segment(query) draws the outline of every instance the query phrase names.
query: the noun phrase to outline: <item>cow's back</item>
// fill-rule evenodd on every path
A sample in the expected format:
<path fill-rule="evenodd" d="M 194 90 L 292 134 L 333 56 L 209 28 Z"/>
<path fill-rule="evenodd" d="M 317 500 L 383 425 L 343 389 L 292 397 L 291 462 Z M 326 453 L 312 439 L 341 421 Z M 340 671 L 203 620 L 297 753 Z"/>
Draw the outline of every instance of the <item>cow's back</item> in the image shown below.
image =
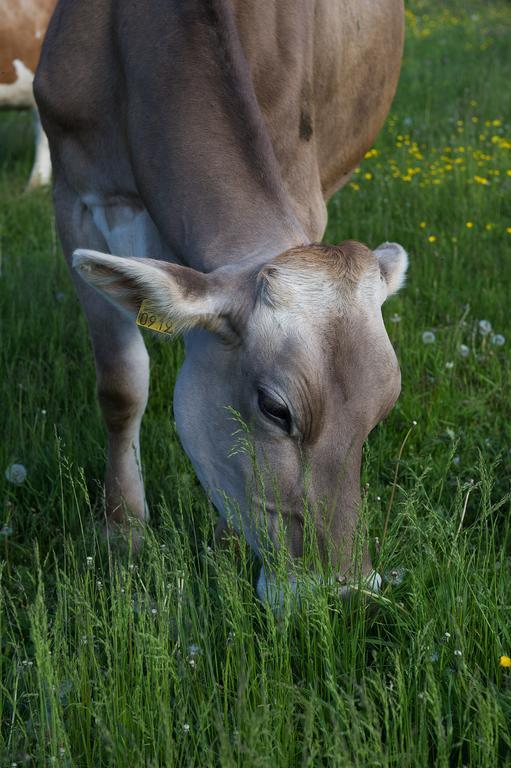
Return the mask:
<path fill-rule="evenodd" d="M 372 144 L 387 115 L 398 81 L 403 47 L 404 13 L 402 0 L 314 0 L 234 0 L 242 43 L 251 67 L 255 88 L 287 186 L 293 197 L 307 198 L 311 191 L 310 183 L 317 167 L 324 196 L 328 198 L 346 179 Z"/>
<path fill-rule="evenodd" d="M 322 238 L 326 222 L 325 201 L 346 179 L 371 145 L 387 114 L 396 87 L 402 52 L 403 26 L 403 0 L 232 0 L 240 39 L 251 72 L 254 89 L 294 211 L 311 241 Z M 172 48 L 173 30 L 153 16 L 166 13 L 164 4 L 155 3 L 150 13 L 129 0 L 68 0 L 60 3 L 53 18 L 37 80 L 37 94 L 44 120 L 46 112 L 65 130 L 58 144 L 61 163 L 66 166 L 67 142 L 64 133 L 72 138 L 74 163 L 83 154 L 77 176 L 90 174 L 91 153 L 82 151 L 87 143 L 94 150 L 96 179 L 103 177 L 101 186 L 131 193 L 137 188 L 127 164 L 135 151 L 126 144 L 125 120 L 132 102 L 149 98 L 147 84 L 157 56 Z M 151 101 L 150 112 L 162 111 L 158 118 L 165 127 L 167 105 L 165 98 Z M 207 121 L 208 105 L 204 103 L 204 141 L 208 141 Z M 196 0 L 197 5 L 208 6 L 205 0 Z"/>

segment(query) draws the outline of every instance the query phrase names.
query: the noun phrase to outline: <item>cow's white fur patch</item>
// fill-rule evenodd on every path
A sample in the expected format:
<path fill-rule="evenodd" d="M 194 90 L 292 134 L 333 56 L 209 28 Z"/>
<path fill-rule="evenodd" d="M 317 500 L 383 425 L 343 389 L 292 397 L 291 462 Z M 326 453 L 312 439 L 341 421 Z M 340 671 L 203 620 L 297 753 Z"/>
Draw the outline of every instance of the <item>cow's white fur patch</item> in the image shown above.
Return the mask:
<path fill-rule="evenodd" d="M 127 202 L 113 202 L 91 194 L 92 195 L 84 195 L 83 200 L 91 212 L 94 223 L 105 239 L 111 254 L 127 257 L 136 257 L 162 259 L 161 240 L 156 227 L 145 207 Z"/>
<path fill-rule="evenodd" d="M 18 78 L 12 83 L 0 84 L 0 106 L 4 107 L 21 108 L 27 108 L 35 105 L 35 103 L 32 86 L 34 74 L 20 59 L 14 59 L 12 63 Z"/>

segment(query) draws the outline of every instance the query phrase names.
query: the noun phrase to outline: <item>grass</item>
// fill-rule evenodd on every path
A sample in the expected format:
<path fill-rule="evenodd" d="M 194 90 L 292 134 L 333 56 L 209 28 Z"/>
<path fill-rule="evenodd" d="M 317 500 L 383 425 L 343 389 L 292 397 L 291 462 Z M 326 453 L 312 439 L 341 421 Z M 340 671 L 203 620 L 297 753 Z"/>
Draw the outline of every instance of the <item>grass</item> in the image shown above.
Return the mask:
<path fill-rule="evenodd" d="M 341 605 L 330 587 L 319 589 L 279 619 L 257 601 L 253 586 L 258 566 L 247 551 L 209 550 L 215 517 L 179 445 L 172 417 L 172 385 L 182 357 L 181 345 L 150 342 L 152 361 L 152 394 L 142 433 L 144 468 L 154 521 L 139 559 L 107 553 L 94 524 L 101 514 L 104 435 L 94 395 L 94 375 L 85 324 L 59 252 L 48 193 L 22 194 L 32 161 L 30 116 L 8 112 L 0 121 L 1 344 L 0 547 L 2 586 L 0 612 L 1 714 L 0 765 L 163 766 L 511 766 L 511 670 L 498 665 L 500 655 L 511 655 L 510 411 L 511 177 L 511 104 L 507 98 L 511 76 L 511 6 L 504 1 L 414 2 L 407 9 L 408 37 L 401 81 L 392 113 L 375 146 L 348 187 L 331 202 L 327 240 L 356 237 L 374 246 L 389 238 L 405 244 L 411 261 L 408 285 L 385 306 L 386 322 L 402 366 L 403 392 L 396 408 L 368 439 L 364 464 L 364 515 L 376 567 L 387 576 L 378 607 L 369 612 L 360 600 Z M 3 471 L 16 461 L 27 466 L 27 480 L 20 486 L 6 482 Z M 480 320 L 489 320 L 493 332 L 481 335 Z M 423 343 L 425 330 L 434 333 L 434 343 Z M 502 346 L 495 344 L 495 333 L 507 338 Z"/>

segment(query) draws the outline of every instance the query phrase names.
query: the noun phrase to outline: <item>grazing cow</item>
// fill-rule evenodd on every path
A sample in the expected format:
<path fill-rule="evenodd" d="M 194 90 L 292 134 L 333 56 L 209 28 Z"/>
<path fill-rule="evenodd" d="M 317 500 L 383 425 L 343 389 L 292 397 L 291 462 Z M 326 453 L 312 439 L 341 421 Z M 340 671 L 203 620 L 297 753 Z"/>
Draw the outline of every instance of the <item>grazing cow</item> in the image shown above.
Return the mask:
<path fill-rule="evenodd" d="M 34 74 L 38 61 L 41 47 L 48 22 L 57 0 L 3 0 L 0 16 L 0 108 L 33 108 L 35 121 L 35 157 L 28 185 L 29 189 L 49 184 L 51 179 L 51 168 L 50 155 L 47 138 L 41 126 L 35 103 L 32 86 Z"/>
<path fill-rule="evenodd" d="M 147 350 L 135 319 L 144 301 L 145 317 L 163 318 L 174 333 L 184 332 L 186 357 L 174 390 L 174 411 L 179 436 L 201 482 L 221 514 L 260 552 L 266 536 L 276 548 L 283 537 L 293 557 L 302 555 L 305 505 L 311 511 L 321 552 L 344 574 L 349 567 L 358 515 L 361 454 L 366 435 L 389 412 L 400 392 L 400 369 L 382 320 L 381 303 L 402 284 L 408 258 L 400 245 L 386 244 L 374 250 L 351 240 L 336 246 L 319 245 L 327 219 L 325 200 L 344 183 L 372 143 L 387 114 L 397 84 L 403 43 L 402 0 L 99 0 L 61 0 L 52 19 L 35 79 L 35 94 L 50 143 L 54 174 L 54 198 L 59 234 L 88 323 L 95 355 L 99 398 L 108 433 L 106 500 L 109 524 L 127 528 L 130 521 L 148 519 L 139 456 L 139 427 L 148 397 L 149 365 Z M 249 427 L 260 474 L 255 478 L 251 456 L 233 449 L 233 408 Z M 272 574 L 262 572 L 257 591 L 270 590 Z M 361 567 L 370 574 L 369 555 L 364 548 Z"/>

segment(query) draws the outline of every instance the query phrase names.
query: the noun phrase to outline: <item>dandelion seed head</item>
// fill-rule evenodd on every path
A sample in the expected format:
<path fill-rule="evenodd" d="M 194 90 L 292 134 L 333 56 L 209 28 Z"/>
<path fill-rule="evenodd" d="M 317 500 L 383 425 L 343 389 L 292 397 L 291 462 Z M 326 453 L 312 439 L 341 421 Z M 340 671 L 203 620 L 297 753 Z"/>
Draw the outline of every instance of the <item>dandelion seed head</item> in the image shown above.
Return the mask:
<path fill-rule="evenodd" d="M 454 366 L 454 362 L 452 361 L 447 361 L 445 364 L 445 368 L 448 370 L 452 369 Z"/>
<path fill-rule="evenodd" d="M 184 723 L 183 725 L 183 729 L 184 733 L 188 733 L 190 730 L 190 725 L 188 723 Z"/>
<path fill-rule="evenodd" d="M 454 655 L 458 657 L 461 657 L 462 655 L 462 651 L 459 649 L 455 649 L 454 651 Z"/>
<path fill-rule="evenodd" d="M 399 314 L 395 313 L 391 316 L 390 320 L 392 323 L 397 324 L 401 322 L 401 317 Z"/>
<path fill-rule="evenodd" d="M 480 334 L 484 336 L 488 335 L 492 330 L 492 326 L 490 322 L 490 321 L 483 319 L 481 320 L 480 320 L 478 325 Z"/>
<path fill-rule="evenodd" d="M 466 358 L 470 355 L 470 350 L 468 346 L 464 344 L 460 344 L 459 349 L 459 353 L 461 357 Z"/>
<path fill-rule="evenodd" d="M 431 331 L 424 331 L 422 335 L 422 340 L 425 345 L 435 344 L 436 338 L 435 334 Z"/>
<path fill-rule="evenodd" d="M 87 568 L 92 568 L 94 564 L 94 561 L 92 556 L 87 556 L 86 558 L 86 562 Z"/>
<path fill-rule="evenodd" d="M 407 570 L 403 567 L 399 567 L 392 570 L 386 575 L 386 579 L 388 583 L 394 586 L 398 586 L 402 584 Z"/>
<path fill-rule="evenodd" d="M 15 485 L 20 485 L 24 483 L 26 479 L 27 475 L 27 471 L 24 465 L 19 463 L 14 463 L 7 468 L 5 472 L 5 476 L 7 481 Z"/>
<path fill-rule="evenodd" d="M 501 334 L 495 334 L 491 336 L 491 343 L 495 346 L 503 346 L 505 343 L 505 337 Z"/>

